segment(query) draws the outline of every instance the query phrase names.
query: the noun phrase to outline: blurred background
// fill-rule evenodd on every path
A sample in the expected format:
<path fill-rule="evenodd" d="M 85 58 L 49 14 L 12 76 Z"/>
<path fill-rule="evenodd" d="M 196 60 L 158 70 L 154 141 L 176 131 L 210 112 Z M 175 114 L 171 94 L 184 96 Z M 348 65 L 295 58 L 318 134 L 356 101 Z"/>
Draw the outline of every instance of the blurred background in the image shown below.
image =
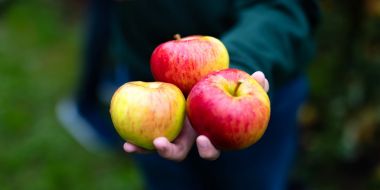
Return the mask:
<path fill-rule="evenodd" d="M 84 0 L 71 0 L 63 1 L 41 0 L 26 1 L 16 0 L 0 0 L 0 189 L 143 189 L 144 185 L 139 172 L 133 162 L 121 152 L 105 152 L 101 154 L 90 153 L 80 146 L 60 125 L 55 115 L 55 105 L 61 99 L 71 94 L 78 78 L 82 49 L 84 25 Z M 320 3 L 322 11 L 321 23 L 316 35 L 318 47 L 317 54 L 308 70 L 311 84 L 311 94 L 310 99 L 299 112 L 300 132 L 301 130 L 300 149 L 295 167 L 291 175 L 292 189 L 380 189 L 380 11 L 380 0 L 350 0 L 346 1 L 336 0 L 322 0 Z"/>

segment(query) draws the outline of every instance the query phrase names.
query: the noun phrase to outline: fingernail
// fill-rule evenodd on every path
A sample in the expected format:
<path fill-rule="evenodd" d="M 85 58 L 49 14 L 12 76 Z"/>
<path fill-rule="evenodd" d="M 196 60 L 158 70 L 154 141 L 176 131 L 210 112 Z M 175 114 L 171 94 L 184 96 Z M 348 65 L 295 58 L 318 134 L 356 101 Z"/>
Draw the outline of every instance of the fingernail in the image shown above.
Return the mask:
<path fill-rule="evenodd" d="M 202 149 L 205 149 L 209 147 L 208 143 L 206 142 L 200 142 L 199 144 Z"/>
<path fill-rule="evenodd" d="M 265 75 L 262 71 L 258 71 L 253 74 L 254 75 L 258 77 L 261 76 L 265 77 Z"/>
<path fill-rule="evenodd" d="M 158 141 L 156 141 L 155 144 L 156 149 L 161 152 L 166 152 L 167 151 L 167 147 Z"/>

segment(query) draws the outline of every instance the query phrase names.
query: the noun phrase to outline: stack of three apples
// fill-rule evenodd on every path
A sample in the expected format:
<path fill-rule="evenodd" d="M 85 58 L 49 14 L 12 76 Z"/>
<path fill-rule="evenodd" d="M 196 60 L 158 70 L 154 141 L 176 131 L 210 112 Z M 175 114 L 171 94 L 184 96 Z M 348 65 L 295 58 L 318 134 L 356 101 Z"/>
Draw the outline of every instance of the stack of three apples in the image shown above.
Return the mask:
<path fill-rule="evenodd" d="M 165 137 L 172 142 L 182 130 L 186 115 L 195 131 L 200 135 L 204 135 L 208 137 L 215 147 L 224 150 L 234 150 L 246 148 L 258 141 L 266 130 L 270 115 L 270 101 L 265 91 L 259 83 L 246 72 L 236 69 L 229 69 L 229 57 L 228 52 L 223 43 L 214 37 L 206 36 L 191 36 L 184 38 L 176 35 L 174 40 L 163 43 L 154 50 L 151 57 L 151 70 L 156 82 L 131 81 L 121 86 L 114 94 L 111 101 L 110 112 L 115 129 L 123 139 L 131 143 L 149 150 L 154 149 L 153 140 L 158 137 Z"/>

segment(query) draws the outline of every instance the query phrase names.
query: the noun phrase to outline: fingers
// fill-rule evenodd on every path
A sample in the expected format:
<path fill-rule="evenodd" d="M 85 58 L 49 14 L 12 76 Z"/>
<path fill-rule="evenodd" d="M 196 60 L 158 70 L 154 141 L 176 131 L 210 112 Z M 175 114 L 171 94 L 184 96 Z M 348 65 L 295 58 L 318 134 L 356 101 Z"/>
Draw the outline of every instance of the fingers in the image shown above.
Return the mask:
<path fill-rule="evenodd" d="M 265 78 L 266 80 L 264 73 L 260 71 L 257 71 L 251 75 L 263 88 L 265 85 Z"/>
<path fill-rule="evenodd" d="M 267 93 L 269 90 L 269 83 L 267 79 L 265 79 L 264 91 L 265 90 Z"/>
<path fill-rule="evenodd" d="M 220 155 L 220 151 L 215 148 L 210 141 L 206 136 L 200 135 L 202 136 L 198 136 L 198 137 L 196 140 L 197 145 L 199 154 L 201 158 L 208 160 L 216 160 Z"/>
<path fill-rule="evenodd" d="M 269 83 L 265 76 L 263 72 L 259 71 L 257 71 L 251 75 L 264 89 L 267 93 L 269 90 Z"/>
<path fill-rule="evenodd" d="M 187 153 L 182 145 L 176 145 L 171 143 L 164 137 L 158 137 L 160 138 L 156 138 L 153 143 L 157 151 L 157 152 L 160 156 L 169 160 L 177 161 L 181 161 L 186 157 Z"/>
<path fill-rule="evenodd" d="M 193 144 L 196 136 L 195 132 L 191 126 L 191 125 L 187 118 L 183 129 L 177 138 L 173 142 L 169 142 L 167 138 L 163 137 L 159 137 L 154 140 L 153 144 L 158 154 L 162 157 L 169 160 L 177 161 L 181 161 L 185 159 Z M 216 160 L 220 155 L 220 151 L 215 148 L 210 141 L 206 136 L 200 135 L 196 140 L 199 154 L 201 158 L 208 160 Z M 126 142 L 123 147 L 127 153 L 149 153 L 149 151 L 137 146 L 130 143 Z"/>
<path fill-rule="evenodd" d="M 135 145 L 127 142 L 125 142 L 123 146 L 124 151 L 128 153 L 148 153 L 151 151 L 146 150 Z"/>
<path fill-rule="evenodd" d="M 196 134 L 191 125 L 188 119 L 189 118 L 186 118 L 184 126 L 181 132 L 178 136 L 173 142 L 169 142 L 167 138 L 163 137 L 159 137 L 155 139 L 154 138 L 153 144 L 157 152 L 160 156 L 169 160 L 177 161 L 181 161 L 185 159 L 193 144 L 195 140 Z M 152 152 L 127 142 L 126 142 L 123 147 L 126 153 L 147 153 Z"/>
<path fill-rule="evenodd" d="M 187 117 L 186 118 L 183 129 L 182 130 L 178 137 L 171 143 L 166 138 L 162 137 L 156 138 L 153 143 L 157 150 L 158 154 L 164 158 L 175 161 L 181 161 L 185 159 L 193 144 L 196 136 L 196 134 L 189 121 Z"/>
<path fill-rule="evenodd" d="M 167 138 L 163 137 L 159 137 L 154 140 L 153 143 L 155 147 L 158 154 L 164 158 L 175 161 L 181 161 L 185 158 L 186 158 L 188 152 L 190 148 L 187 148 L 184 143 L 185 142 L 182 143 L 174 144 L 168 141 Z M 137 153 L 142 154 L 151 153 L 152 151 L 147 150 L 130 143 L 126 142 L 125 142 L 123 146 L 124 151 L 128 153 Z"/>
<path fill-rule="evenodd" d="M 155 147 L 157 152 L 160 156 L 169 160 L 177 161 L 181 161 L 185 159 L 191 147 L 192 143 L 189 146 L 188 142 L 182 140 L 174 144 L 170 142 L 164 137 L 159 137 L 154 140 L 153 143 Z M 198 150 L 200 157 L 206 160 L 216 160 L 220 155 L 220 151 L 215 148 L 210 141 L 206 136 L 200 135 L 196 140 Z M 144 154 L 152 152 L 127 142 L 123 144 L 123 149 L 128 153 L 137 153 Z"/>
<path fill-rule="evenodd" d="M 160 156 L 169 160 L 177 161 L 181 161 L 185 159 L 189 150 L 189 148 L 187 148 L 185 144 L 181 143 L 179 144 L 175 144 L 171 143 L 164 137 L 158 137 L 160 138 L 156 138 L 153 143 L 157 151 Z"/>

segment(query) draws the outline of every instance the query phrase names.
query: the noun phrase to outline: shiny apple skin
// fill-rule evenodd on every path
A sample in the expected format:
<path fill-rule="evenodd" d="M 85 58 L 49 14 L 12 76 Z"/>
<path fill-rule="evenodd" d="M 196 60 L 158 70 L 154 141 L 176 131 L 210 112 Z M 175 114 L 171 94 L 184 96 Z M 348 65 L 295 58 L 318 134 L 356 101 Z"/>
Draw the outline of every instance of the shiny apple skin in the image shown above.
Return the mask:
<path fill-rule="evenodd" d="M 220 149 L 227 150 L 235 150 L 247 148 L 258 141 L 262 136 L 266 130 L 270 116 L 270 100 L 265 91 L 259 83 L 247 73 L 236 69 L 227 69 L 220 71 L 211 73 L 201 80 L 194 86 L 187 99 L 187 113 L 192 126 L 196 132 L 209 138 L 213 145 Z M 241 84 L 238 86 L 239 80 Z"/>
<path fill-rule="evenodd" d="M 154 149 L 153 140 L 158 137 L 165 137 L 170 141 L 174 140 L 182 129 L 185 117 L 185 98 L 179 88 L 172 84 L 160 82 L 150 82 L 133 81 L 124 84 L 115 92 L 111 100 L 110 109 L 111 118 L 115 128 L 119 135 L 126 141 L 149 150 Z"/>
<path fill-rule="evenodd" d="M 214 71 L 225 69 L 229 67 L 229 57 L 228 52 L 223 43 L 214 37 L 206 36 L 191 36 L 166 42 L 160 45 L 153 51 L 150 62 L 151 66 L 151 70 L 155 80 L 174 84 L 179 87 L 186 96 L 190 91 L 191 89 L 201 78 Z"/>

